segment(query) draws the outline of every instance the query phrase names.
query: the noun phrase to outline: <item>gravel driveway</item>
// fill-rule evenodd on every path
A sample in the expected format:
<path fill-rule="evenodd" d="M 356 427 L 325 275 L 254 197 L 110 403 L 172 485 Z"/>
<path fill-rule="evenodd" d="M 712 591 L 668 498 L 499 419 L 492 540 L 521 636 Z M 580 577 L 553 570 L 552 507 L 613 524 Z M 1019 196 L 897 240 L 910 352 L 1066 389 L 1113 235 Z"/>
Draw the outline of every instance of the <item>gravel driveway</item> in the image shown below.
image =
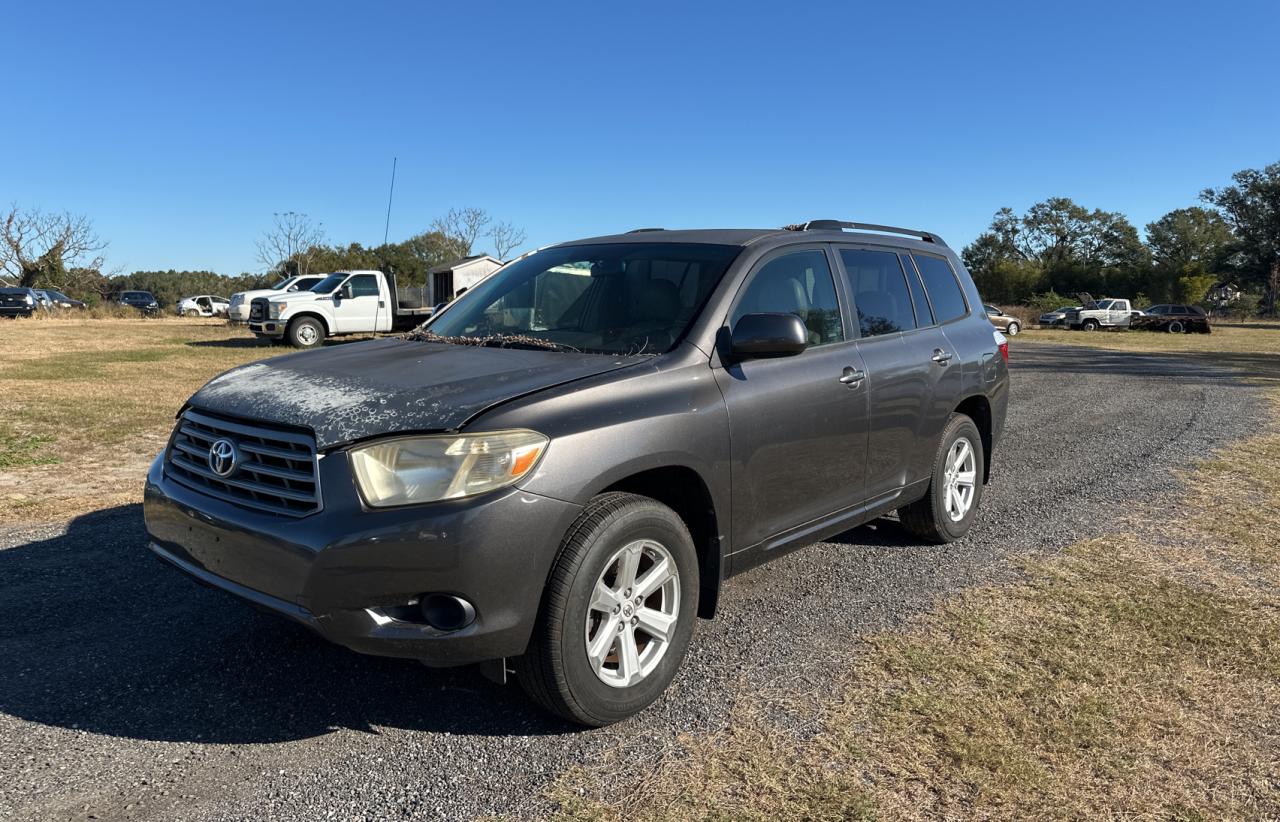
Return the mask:
<path fill-rule="evenodd" d="M 463 818 L 486 813 L 535 814 L 541 788 L 569 765 L 615 756 L 630 769 L 649 764 L 683 732 L 704 732 L 721 726 L 737 697 L 764 688 L 819 692 L 831 671 L 843 668 L 856 633 L 892 627 L 949 591 L 1009 574 L 1006 553 L 1055 548 L 1119 524 L 1114 514 L 1175 487 L 1162 463 L 1183 464 L 1253 430 L 1263 414 L 1256 391 L 1215 368 L 1168 358 L 1029 344 L 1016 346 L 1010 418 L 977 527 L 967 540 L 944 548 L 911 546 L 890 520 L 857 529 L 729 581 L 717 620 L 699 624 L 689 656 L 668 695 L 646 713 L 620 726 L 589 732 L 563 725 L 536 712 L 515 686 L 500 688 L 466 671 L 433 671 L 409 662 L 360 657 L 187 580 L 147 554 L 138 505 L 103 510 L 66 523 L 0 533 L 0 818 L 296 819 Z"/>

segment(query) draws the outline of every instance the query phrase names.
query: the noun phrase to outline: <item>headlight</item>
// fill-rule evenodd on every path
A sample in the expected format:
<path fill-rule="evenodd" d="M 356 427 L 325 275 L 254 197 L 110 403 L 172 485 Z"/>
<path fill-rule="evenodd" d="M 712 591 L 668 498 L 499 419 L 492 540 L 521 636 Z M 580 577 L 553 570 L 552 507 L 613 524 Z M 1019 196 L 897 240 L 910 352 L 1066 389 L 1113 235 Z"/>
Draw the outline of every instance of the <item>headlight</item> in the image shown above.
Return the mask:
<path fill-rule="evenodd" d="M 270 303 L 268 309 L 268 316 L 272 319 L 278 319 L 280 315 L 287 307 L 287 303 Z"/>
<path fill-rule="evenodd" d="M 354 449 L 350 453 L 351 463 L 361 492 L 370 506 L 383 507 L 443 500 L 476 495 L 512 484 L 531 471 L 550 441 L 544 435 L 528 430 L 509 430 L 485 433 L 398 438 Z"/>

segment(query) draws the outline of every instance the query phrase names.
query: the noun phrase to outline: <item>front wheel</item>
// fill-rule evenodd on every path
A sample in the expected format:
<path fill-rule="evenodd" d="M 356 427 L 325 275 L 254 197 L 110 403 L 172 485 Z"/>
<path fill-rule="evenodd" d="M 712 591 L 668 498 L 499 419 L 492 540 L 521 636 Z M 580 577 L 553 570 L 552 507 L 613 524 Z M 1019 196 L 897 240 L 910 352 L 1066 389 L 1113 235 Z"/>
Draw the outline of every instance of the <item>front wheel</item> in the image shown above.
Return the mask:
<path fill-rule="evenodd" d="M 668 507 L 648 497 L 615 492 L 593 498 L 567 533 L 546 586 L 537 623 L 526 654 L 517 661 L 517 680 L 532 699 L 545 709 L 571 722 L 600 727 L 633 716 L 654 701 L 670 684 L 688 648 L 698 604 L 698 562 L 693 542 L 683 521 Z"/>
<path fill-rule="evenodd" d="M 963 537 L 972 526 L 983 492 L 984 453 L 980 434 L 971 418 L 961 414 L 953 414 L 943 431 L 935 457 L 929 488 L 923 498 L 898 510 L 902 525 L 912 535 L 931 543 L 947 543 Z"/>
<path fill-rule="evenodd" d="M 1020 324 L 1016 322 L 1011 322 L 1008 327 L 1006 333 L 1011 336 L 1017 336 L 1020 332 Z"/>
<path fill-rule="evenodd" d="M 1082 325 L 1082 330 L 1087 331 L 1095 331 L 1100 327 L 1098 321 L 1091 319 L 1087 319 Z"/>
<path fill-rule="evenodd" d="M 296 348 L 312 348 L 321 344 L 325 337 L 325 328 L 315 317 L 300 317 L 289 324 L 286 336 L 290 344 Z"/>

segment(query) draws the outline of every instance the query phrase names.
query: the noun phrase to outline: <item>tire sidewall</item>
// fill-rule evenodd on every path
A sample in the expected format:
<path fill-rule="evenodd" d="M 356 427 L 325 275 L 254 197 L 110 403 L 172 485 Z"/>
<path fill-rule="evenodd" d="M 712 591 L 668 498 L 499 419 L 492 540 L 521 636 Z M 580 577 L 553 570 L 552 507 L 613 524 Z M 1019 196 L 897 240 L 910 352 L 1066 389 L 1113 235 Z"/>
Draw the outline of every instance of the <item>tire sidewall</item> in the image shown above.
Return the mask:
<path fill-rule="evenodd" d="M 1016 322 L 1012 322 L 1008 327 L 1008 332 L 1010 336 L 1017 336 L 1020 332 L 1020 324 Z"/>
<path fill-rule="evenodd" d="M 976 426 L 968 416 L 958 415 L 952 419 L 944 431 L 935 463 L 930 492 L 933 496 L 933 508 L 939 529 L 951 540 L 962 538 L 971 528 L 980 506 L 983 492 L 983 478 L 985 463 L 985 454 L 981 437 Z M 975 453 L 975 471 L 974 496 L 969 509 L 961 520 L 953 522 L 946 511 L 944 493 L 945 474 L 947 458 L 953 445 L 961 437 L 967 438 Z"/>
<path fill-rule="evenodd" d="M 321 324 L 315 319 L 308 317 L 304 317 L 294 321 L 289 325 L 287 334 L 290 344 L 298 348 L 313 348 L 321 344 L 325 337 L 325 330 Z M 309 325 L 315 327 L 317 332 L 317 337 L 315 342 L 308 344 L 299 339 L 299 331 L 304 325 Z"/>
<path fill-rule="evenodd" d="M 563 670 L 568 692 L 583 712 L 601 723 L 618 721 L 642 710 L 663 693 L 677 672 L 690 642 L 697 609 L 698 587 L 698 564 L 695 550 L 687 531 L 674 513 L 655 503 L 651 506 L 633 509 L 610 521 L 597 532 L 585 557 L 573 572 L 574 576 L 557 643 L 561 649 Z M 608 560 L 624 545 L 639 539 L 652 539 L 667 548 L 676 563 L 680 579 L 680 603 L 677 624 L 668 648 L 657 668 L 642 681 L 628 688 L 611 687 L 600 680 L 593 670 L 587 657 L 585 629 L 591 593 Z"/>

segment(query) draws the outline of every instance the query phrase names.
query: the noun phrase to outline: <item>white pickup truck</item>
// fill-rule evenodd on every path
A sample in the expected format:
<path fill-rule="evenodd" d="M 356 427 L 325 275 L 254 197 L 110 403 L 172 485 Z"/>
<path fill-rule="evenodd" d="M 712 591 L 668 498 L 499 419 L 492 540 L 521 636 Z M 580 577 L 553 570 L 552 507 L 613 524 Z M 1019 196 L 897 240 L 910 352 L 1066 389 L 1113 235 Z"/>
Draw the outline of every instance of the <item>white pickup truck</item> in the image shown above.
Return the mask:
<path fill-rule="evenodd" d="M 249 315 L 249 330 L 259 337 L 284 341 L 298 348 L 317 347 L 327 337 L 351 334 L 409 330 L 429 318 L 433 310 L 411 296 L 398 294 L 394 275 L 375 270 L 335 272 L 308 290 L 252 299 Z"/>
<path fill-rule="evenodd" d="M 1078 295 L 1081 301 L 1081 307 L 1066 310 L 1062 323 L 1064 327 L 1092 332 L 1101 328 L 1128 328 L 1134 315 L 1141 312 L 1134 311 L 1129 300 L 1112 298 L 1099 300 L 1095 300 L 1087 292 Z"/>
<path fill-rule="evenodd" d="M 266 289 L 258 289 L 231 294 L 229 307 L 227 313 L 229 318 L 232 322 L 243 323 L 248 321 L 252 300 L 258 297 L 267 297 L 288 292 L 306 291 L 323 280 L 325 275 L 314 276 L 305 275 L 289 277 Z"/>

